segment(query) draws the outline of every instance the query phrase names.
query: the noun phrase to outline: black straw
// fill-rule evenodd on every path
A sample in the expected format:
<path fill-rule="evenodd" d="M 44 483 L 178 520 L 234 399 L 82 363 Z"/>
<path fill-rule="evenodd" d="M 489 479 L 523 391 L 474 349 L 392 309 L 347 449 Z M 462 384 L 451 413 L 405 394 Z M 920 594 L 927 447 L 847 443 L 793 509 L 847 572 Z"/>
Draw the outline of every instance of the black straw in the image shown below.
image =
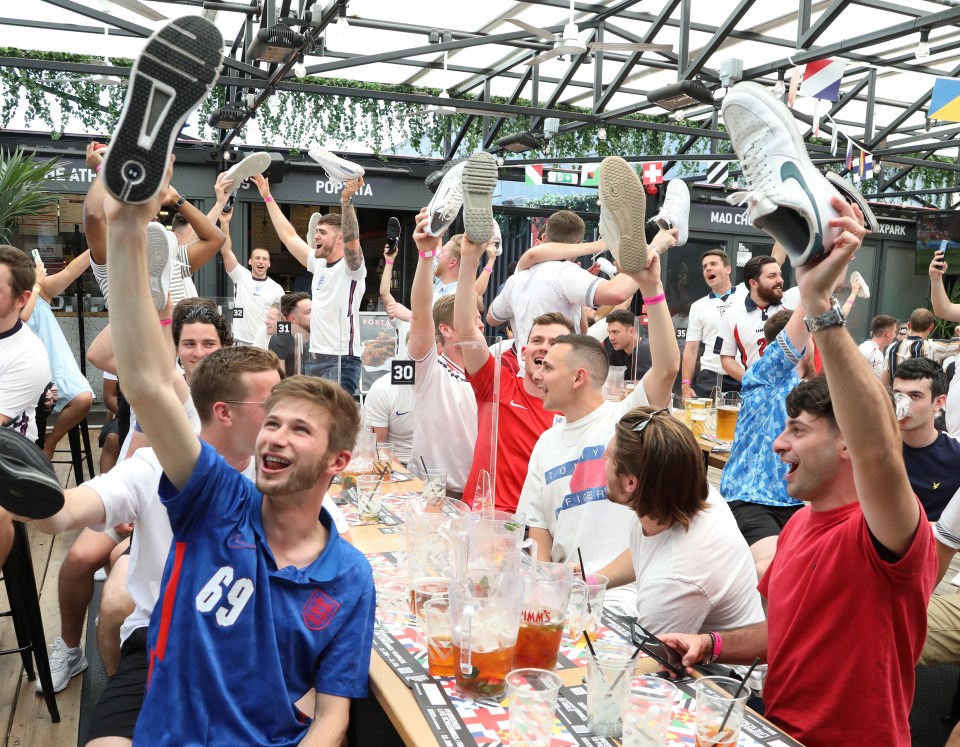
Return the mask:
<path fill-rule="evenodd" d="M 428 478 L 428 470 L 422 455 L 419 458 L 421 462 L 423 469 L 423 476 L 425 480 Z"/>
<path fill-rule="evenodd" d="M 732 700 L 722 721 L 718 730 L 718 734 L 723 731 L 725 725 L 732 712 L 736 699 L 738 698 L 755 668 L 759 665 L 761 660 L 758 656 L 751 665 L 743 679 L 739 684 L 733 696 Z"/>
<path fill-rule="evenodd" d="M 612 692 L 616 687 L 627 671 L 632 671 L 632 668 L 628 667 L 628 668 L 621 672 L 617 677 L 610 689 Z M 641 645 L 637 645 L 635 650 L 629 660 L 631 662 L 635 661 L 641 649 Z"/>
<path fill-rule="evenodd" d="M 584 563 L 580 547 L 578 547 L 577 552 L 581 569 L 581 574 L 585 583 L 587 583 L 587 577 L 585 571 Z M 592 611 L 588 593 L 585 593 L 585 597 L 588 615 L 592 615 Z M 589 638 L 587 638 L 588 646 L 589 644 Z M 592 645 L 591 650 L 592 652 Z"/>

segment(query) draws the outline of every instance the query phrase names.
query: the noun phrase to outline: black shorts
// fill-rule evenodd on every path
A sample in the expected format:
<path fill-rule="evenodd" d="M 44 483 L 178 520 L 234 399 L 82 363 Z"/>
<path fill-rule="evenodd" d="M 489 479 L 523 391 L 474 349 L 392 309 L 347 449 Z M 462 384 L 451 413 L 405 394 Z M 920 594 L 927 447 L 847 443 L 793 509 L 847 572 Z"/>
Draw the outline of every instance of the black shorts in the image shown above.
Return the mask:
<path fill-rule="evenodd" d="M 119 421 L 116 417 L 106 422 L 102 427 L 101 426 L 98 442 L 101 449 L 104 447 L 107 436 L 111 434 L 111 433 L 119 435 Z"/>
<path fill-rule="evenodd" d="M 764 538 L 778 536 L 787 522 L 803 505 L 786 507 L 782 506 L 772 506 L 736 500 L 728 503 L 740 530 L 749 546 Z"/>
<path fill-rule="evenodd" d="M 136 722 L 143 705 L 148 672 L 147 627 L 134 630 L 123 643 L 118 670 L 109 680 L 96 706 L 85 743 L 101 737 L 123 737 L 132 739 Z"/>

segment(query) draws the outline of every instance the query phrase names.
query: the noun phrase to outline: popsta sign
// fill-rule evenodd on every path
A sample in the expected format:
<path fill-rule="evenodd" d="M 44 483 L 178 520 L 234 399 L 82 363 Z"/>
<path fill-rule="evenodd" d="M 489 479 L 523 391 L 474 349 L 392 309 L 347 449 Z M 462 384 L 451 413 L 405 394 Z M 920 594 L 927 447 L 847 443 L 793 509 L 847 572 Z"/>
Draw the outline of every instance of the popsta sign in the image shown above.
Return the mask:
<path fill-rule="evenodd" d="M 319 179 L 315 183 L 315 189 L 317 194 L 337 195 L 342 191 L 343 187 L 342 183 Z M 365 197 L 374 195 L 370 184 L 366 183 L 357 191 L 356 195 Z"/>

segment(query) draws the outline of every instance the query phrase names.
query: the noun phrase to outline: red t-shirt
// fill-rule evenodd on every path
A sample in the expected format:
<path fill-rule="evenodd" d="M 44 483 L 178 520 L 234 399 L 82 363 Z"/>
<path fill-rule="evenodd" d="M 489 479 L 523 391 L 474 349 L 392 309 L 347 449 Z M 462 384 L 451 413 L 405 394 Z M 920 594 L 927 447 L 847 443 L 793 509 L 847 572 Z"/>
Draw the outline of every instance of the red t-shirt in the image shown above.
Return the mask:
<path fill-rule="evenodd" d="M 938 566 L 932 531 L 922 512 L 918 530 L 905 555 L 892 564 L 880 559 L 858 501 L 835 509 L 816 513 L 806 506 L 793 516 L 779 536 L 776 556 L 757 588 L 768 601 L 768 673 L 763 692 L 767 718 L 808 747 L 838 747 L 842 745 L 882 745 L 910 747 L 911 740 L 908 718 L 914 696 L 915 670 L 927 633 L 927 605 L 935 585 Z"/>
<path fill-rule="evenodd" d="M 542 433 L 553 425 L 559 413 L 544 410 L 541 398 L 528 394 L 523 385 L 523 381 L 506 367 L 501 365 L 496 465 L 495 509 L 512 513 L 516 511 L 521 489 L 526 478 L 529 459 L 534 446 Z M 479 471 L 484 468 L 490 471 L 491 418 L 494 390 L 495 358 L 491 354 L 483 367 L 467 378 L 474 390 L 478 406 L 478 432 L 473 461 L 464 490 L 463 499 L 469 506 L 473 504 Z"/>

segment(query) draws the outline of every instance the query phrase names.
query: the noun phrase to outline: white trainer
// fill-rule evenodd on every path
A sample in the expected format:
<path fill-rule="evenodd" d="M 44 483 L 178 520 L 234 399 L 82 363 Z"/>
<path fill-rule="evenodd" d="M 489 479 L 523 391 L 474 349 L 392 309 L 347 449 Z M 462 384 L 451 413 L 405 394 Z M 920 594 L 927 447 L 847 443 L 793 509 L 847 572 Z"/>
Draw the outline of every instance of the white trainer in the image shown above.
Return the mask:
<path fill-rule="evenodd" d="M 312 250 L 316 250 L 316 232 L 321 216 L 320 212 L 316 212 L 311 214 L 305 236 L 305 241 Z"/>
<path fill-rule="evenodd" d="M 858 297 L 866 299 L 870 298 L 870 290 L 859 271 L 855 271 L 850 275 L 851 283 L 858 282 L 859 284 Z"/>
<path fill-rule="evenodd" d="M 496 223 L 492 212 L 492 197 L 498 183 L 498 168 L 494 157 L 489 153 L 481 151 L 472 154 L 465 163 L 461 179 L 464 201 L 463 211 L 464 217 L 465 234 L 474 244 L 483 244 L 491 241 Z"/>
<path fill-rule="evenodd" d="M 428 206 L 428 213 L 430 217 L 430 222 L 426 229 L 426 234 L 440 238 L 455 220 L 463 204 L 464 198 L 462 183 L 462 177 L 467 161 L 463 161 L 451 168 L 443 178 Z"/>
<path fill-rule="evenodd" d="M 600 214 L 600 233 L 607 247 L 624 272 L 633 273 L 645 269 L 648 263 L 648 255 L 645 237 L 645 216 L 646 194 L 635 170 L 621 157 L 607 157 L 601 162 L 599 178 Z"/>
<path fill-rule="evenodd" d="M 260 152 L 249 155 L 227 170 L 224 178 L 235 180 L 230 192 L 236 192 L 245 181 L 255 175 L 261 174 L 271 166 L 271 158 L 268 152 Z"/>
<path fill-rule="evenodd" d="M 748 185 L 748 191 L 731 195 L 729 202 L 748 205 L 747 215 L 753 226 L 766 232 L 783 245 L 795 267 L 830 251 L 840 229 L 829 227 L 829 221 L 839 216 L 829 200 L 839 193 L 812 164 L 794 119 L 789 110 L 763 87 L 753 82 L 742 82 L 732 87 L 723 99 L 721 112 Z"/>
<path fill-rule="evenodd" d="M 157 311 L 161 311 L 166 307 L 171 281 L 172 268 L 171 261 L 171 242 L 176 250 L 176 239 L 173 233 L 169 231 L 160 223 L 153 221 L 147 224 L 147 260 L 150 290 L 153 302 Z"/>
<path fill-rule="evenodd" d="M 502 233 L 499 225 L 496 220 L 494 220 L 491 240 L 491 244 L 494 248 L 495 252 L 495 256 L 499 257 L 502 253 Z"/>
<path fill-rule="evenodd" d="M 57 637 L 50 646 L 49 661 L 54 692 L 60 692 L 66 688 L 71 678 L 87 669 L 88 663 L 81 647 L 68 648 L 61 637 Z M 36 689 L 38 693 L 43 692 L 39 677 L 36 681 Z"/>
<path fill-rule="evenodd" d="M 658 214 L 653 219 L 662 230 L 669 230 L 675 228 L 679 230 L 678 239 L 676 246 L 682 246 L 687 242 L 688 236 L 690 205 L 690 195 L 688 185 L 681 179 L 673 179 L 667 184 L 665 199 Z"/>
<path fill-rule="evenodd" d="M 855 204 L 859 207 L 864 217 L 864 225 L 868 232 L 874 233 L 880 231 L 880 223 L 867 202 L 853 184 L 836 173 L 829 170 L 823 173 L 826 178 L 837 190 L 840 194 L 848 203 Z"/>
<path fill-rule="evenodd" d="M 308 151 L 308 155 L 314 160 L 321 165 L 332 182 L 342 183 L 356 179 L 364 175 L 364 169 L 357 164 L 341 158 L 324 148 L 313 148 Z"/>

